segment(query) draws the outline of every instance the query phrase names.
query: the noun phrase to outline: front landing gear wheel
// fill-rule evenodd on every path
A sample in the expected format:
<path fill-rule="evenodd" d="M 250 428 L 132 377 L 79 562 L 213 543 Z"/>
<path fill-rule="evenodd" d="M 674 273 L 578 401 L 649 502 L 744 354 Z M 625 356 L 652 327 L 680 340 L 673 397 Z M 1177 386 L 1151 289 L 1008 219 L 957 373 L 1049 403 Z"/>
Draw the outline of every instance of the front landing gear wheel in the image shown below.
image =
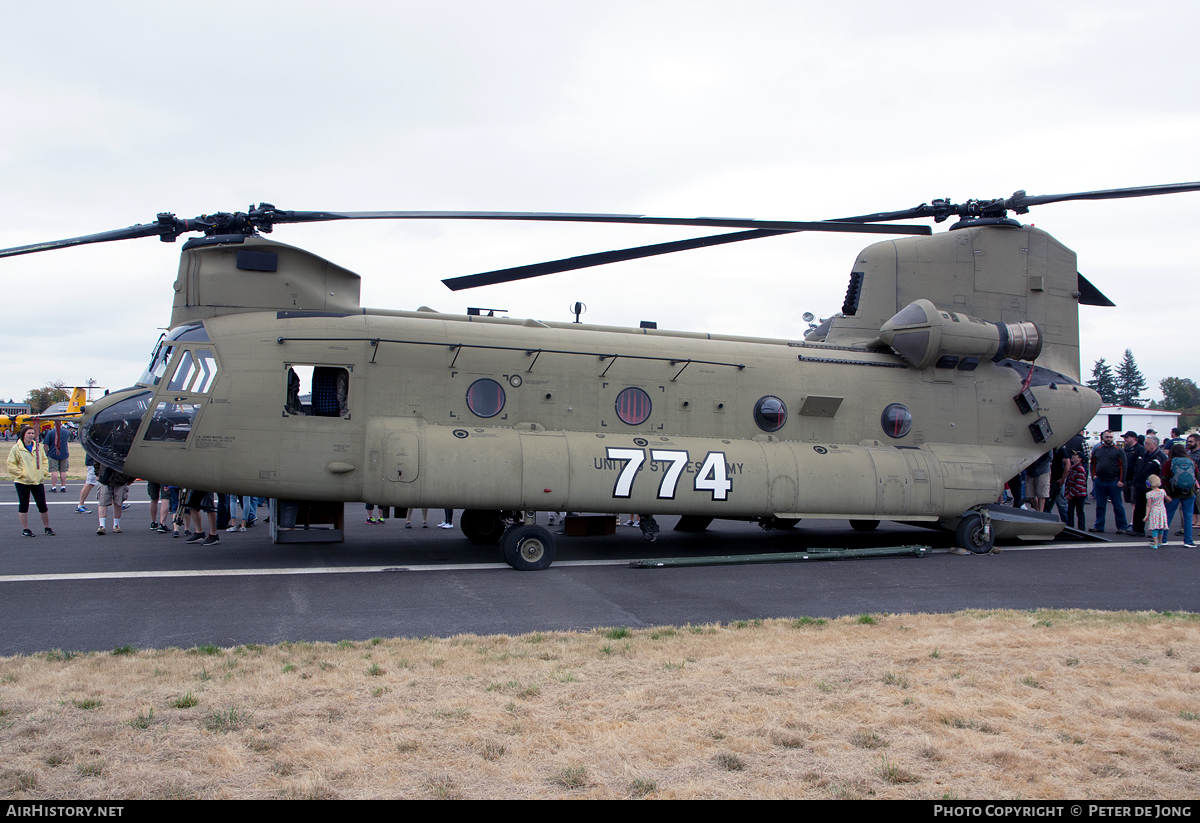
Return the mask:
<path fill-rule="evenodd" d="M 531 571 L 542 570 L 550 566 L 555 556 L 555 548 L 553 536 L 546 528 L 534 525 L 516 525 L 506 531 L 501 542 L 504 559 L 512 568 L 522 571 Z"/>
<path fill-rule="evenodd" d="M 874 531 L 879 525 L 879 520 L 851 520 L 849 522 L 852 529 L 861 532 L 867 532 Z"/>
<path fill-rule="evenodd" d="M 978 513 L 969 513 L 962 518 L 956 530 L 955 539 L 956 545 L 973 553 L 986 554 L 992 551 L 994 544 L 994 535 L 989 524 L 984 524 L 983 519 Z"/>

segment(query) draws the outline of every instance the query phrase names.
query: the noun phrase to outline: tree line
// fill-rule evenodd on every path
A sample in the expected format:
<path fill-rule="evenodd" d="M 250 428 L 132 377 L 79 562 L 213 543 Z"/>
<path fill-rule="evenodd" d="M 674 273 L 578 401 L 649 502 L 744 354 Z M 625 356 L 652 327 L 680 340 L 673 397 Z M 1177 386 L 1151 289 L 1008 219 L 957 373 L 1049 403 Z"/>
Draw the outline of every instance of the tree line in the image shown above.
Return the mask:
<path fill-rule="evenodd" d="M 1100 395 L 1104 403 L 1181 412 L 1180 423 L 1182 427 L 1191 428 L 1200 424 L 1200 388 L 1193 379 L 1171 376 L 1158 381 L 1163 398 L 1161 402 L 1148 400 L 1140 396 L 1147 389 L 1147 381 L 1137 365 L 1131 350 L 1126 348 L 1122 362 L 1114 370 L 1103 357 L 1095 362 L 1090 380 L 1085 383 Z"/>

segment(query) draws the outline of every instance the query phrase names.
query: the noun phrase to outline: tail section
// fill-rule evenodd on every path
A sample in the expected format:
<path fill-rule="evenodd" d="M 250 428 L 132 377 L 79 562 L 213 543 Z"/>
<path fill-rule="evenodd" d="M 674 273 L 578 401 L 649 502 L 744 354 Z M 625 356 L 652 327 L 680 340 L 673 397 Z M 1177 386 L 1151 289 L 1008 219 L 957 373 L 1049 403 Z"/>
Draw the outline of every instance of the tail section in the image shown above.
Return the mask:
<path fill-rule="evenodd" d="M 833 319 L 825 339 L 831 343 L 864 345 L 879 340 L 881 327 L 911 303 L 923 299 L 948 312 L 1012 326 L 1033 322 L 1043 340 L 1037 364 L 1080 381 L 1078 309 L 1084 284 L 1077 270 L 1075 253 L 1038 228 L 1010 224 L 1006 225 L 973 225 L 926 237 L 904 238 L 877 243 L 863 250 L 855 263 L 843 315 Z M 1094 302 L 1084 294 L 1082 302 Z"/>

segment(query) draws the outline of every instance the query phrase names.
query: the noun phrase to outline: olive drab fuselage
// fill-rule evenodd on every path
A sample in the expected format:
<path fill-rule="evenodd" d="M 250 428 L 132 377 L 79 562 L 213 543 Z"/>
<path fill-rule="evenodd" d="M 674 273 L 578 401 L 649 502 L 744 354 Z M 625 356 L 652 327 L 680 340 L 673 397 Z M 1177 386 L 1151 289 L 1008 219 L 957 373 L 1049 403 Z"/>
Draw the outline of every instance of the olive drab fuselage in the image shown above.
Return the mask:
<path fill-rule="evenodd" d="M 783 340 L 359 308 L 357 276 L 309 253 L 261 238 L 185 245 L 170 332 L 138 386 L 109 396 L 89 409 L 90 420 L 121 420 L 124 440 L 106 453 L 121 456 L 126 474 L 189 487 L 280 498 L 490 510 L 563 510 L 740 517 L 829 518 L 947 521 L 997 498 L 1007 479 L 1080 430 L 1099 408 L 1099 396 L 1079 383 L 1075 255 L 1038 229 L 989 226 L 877 243 L 859 254 L 844 312 L 809 340 Z M 1033 356 L 1039 357 L 1027 391 L 1022 385 Z"/>

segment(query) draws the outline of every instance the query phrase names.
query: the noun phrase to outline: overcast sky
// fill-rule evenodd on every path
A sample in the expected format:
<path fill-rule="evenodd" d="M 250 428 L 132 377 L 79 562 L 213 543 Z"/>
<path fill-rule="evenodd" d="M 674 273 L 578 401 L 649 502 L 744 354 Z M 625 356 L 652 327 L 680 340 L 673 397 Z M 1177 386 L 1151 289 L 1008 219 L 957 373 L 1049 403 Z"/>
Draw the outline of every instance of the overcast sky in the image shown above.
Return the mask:
<path fill-rule="evenodd" d="M 268 201 L 283 209 L 585 211 L 810 220 L 909 207 L 941 197 L 963 200 L 1200 180 L 1200 85 L 1195 54 L 1200 5 L 1184 2 L 928 3 L 688 2 L 298 2 L 183 5 L 141 2 L 5 3 L 0 31 L 0 217 L 0 248 L 148 223 L 162 210 L 186 217 Z M 453 294 L 439 283 L 445 277 L 706 233 L 681 228 L 506 224 L 362 222 L 277 228 L 273 238 L 309 249 L 363 275 L 362 305 L 461 312 L 469 305 L 504 308 L 512 315 L 567 321 L 572 301 L 587 303 L 587 321 L 793 338 L 803 335 L 805 310 L 827 317 L 839 308 L 862 236 L 797 234 Z M 0 399 L 17 398 L 51 381 L 122 388 L 137 379 L 169 314 L 179 247 L 144 238 L 3 260 L 4 310 Z M 1197 313 L 1188 304 L 1200 266 L 1190 247 L 1200 215 L 1200 193 L 1135 200 L 1048 205 L 1024 216 L 1079 253 L 1079 269 L 1119 306 L 1082 309 L 1083 372 L 1102 356 L 1115 366 L 1131 347 L 1156 397 L 1163 376 L 1199 377 L 1190 343 Z"/>

